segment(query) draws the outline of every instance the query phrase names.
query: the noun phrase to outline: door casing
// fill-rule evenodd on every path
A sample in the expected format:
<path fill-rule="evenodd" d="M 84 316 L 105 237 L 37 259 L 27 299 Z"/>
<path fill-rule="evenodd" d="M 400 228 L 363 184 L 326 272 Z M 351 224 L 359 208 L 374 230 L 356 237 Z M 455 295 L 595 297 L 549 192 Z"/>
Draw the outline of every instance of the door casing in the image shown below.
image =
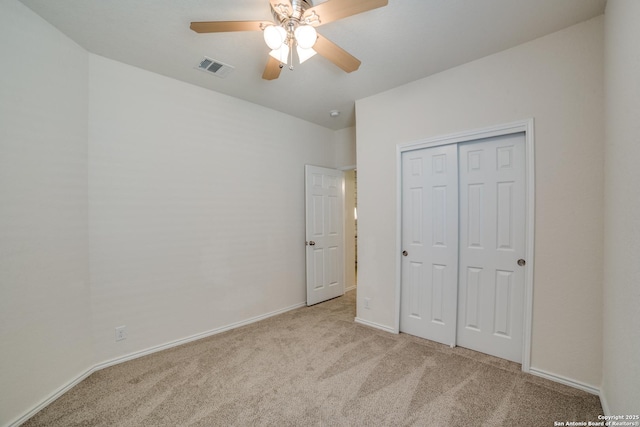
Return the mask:
<path fill-rule="evenodd" d="M 395 318 L 394 333 L 400 333 L 400 320 L 402 253 L 402 153 L 414 150 L 451 144 L 455 144 L 487 138 L 524 132 L 525 142 L 525 199 L 526 203 L 525 224 L 525 258 L 527 262 L 525 269 L 523 329 L 522 372 L 530 372 L 533 296 L 534 246 L 535 225 L 534 216 L 535 212 L 534 139 L 534 118 L 525 120 L 469 131 L 441 136 L 405 143 L 398 144 L 396 148 L 396 173 L 397 197 L 396 204 L 397 210 L 396 239 L 396 261 Z"/>

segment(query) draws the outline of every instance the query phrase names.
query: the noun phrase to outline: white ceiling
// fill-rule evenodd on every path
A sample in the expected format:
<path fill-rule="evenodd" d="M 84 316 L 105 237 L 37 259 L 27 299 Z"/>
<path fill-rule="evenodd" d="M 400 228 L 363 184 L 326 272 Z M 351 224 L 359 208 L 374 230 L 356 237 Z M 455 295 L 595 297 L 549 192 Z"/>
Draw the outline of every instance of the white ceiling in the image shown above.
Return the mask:
<path fill-rule="evenodd" d="M 261 78 L 269 50 L 259 32 L 197 34 L 189 29 L 190 21 L 255 20 L 271 20 L 269 0 L 20 0 L 27 6 L 90 52 L 271 108 L 332 129 L 340 129 L 355 125 L 355 105 L 354 101 L 517 45 L 594 17 L 604 13 L 605 0 L 390 0 L 387 6 L 317 27 L 320 33 L 362 61 L 360 69 L 349 75 L 318 54 L 292 71 L 283 68 L 279 80 L 267 81 Z M 195 69 L 204 55 L 236 67 L 230 76 L 222 79 Z M 329 110 L 341 110 L 339 118 L 329 118 Z"/>

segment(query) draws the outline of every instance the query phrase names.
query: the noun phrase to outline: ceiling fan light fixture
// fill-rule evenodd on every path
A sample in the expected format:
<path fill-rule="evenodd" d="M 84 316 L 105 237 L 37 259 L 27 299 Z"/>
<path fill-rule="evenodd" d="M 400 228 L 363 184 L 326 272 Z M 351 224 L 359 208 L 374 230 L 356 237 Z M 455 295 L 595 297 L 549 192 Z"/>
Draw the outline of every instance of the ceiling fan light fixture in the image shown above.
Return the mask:
<path fill-rule="evenodd" d="M 264 39 L 269 48 L 273 50 L 278 50 L 284 43 L 287 37 L 287 32 L 283 27 L 279 26 L 272 25 L 268 25 L 263 32 Z"/>
<path fill-rule="evenodd" d="M 312 57 L 318 53 L 312 48 L 303 48 L 298 45 L 296 48 L 298 56 L 299 62 L 301 64 Z"/>
<path fill-rule="evenodd" d="M 287 44 L 283 43 L 278 49 L 273 49 L 269 54 L 269 55 L 277 60 L 281 63 L 284 64 L 288 64 L 289 47 Z"/>
<path fill-rule="evenodd" d="M 270 50 L 270 56 L 262 75 L 264 80 L 273 80 L 278 78 L 285 64 L 293 71 L 294 54 L 293 50 L 295 45 L 300 64 L 304 62 L 317 53 L 347 73 L 355 71 L 362 65 L 359 60 L 331 41 L 319 35 L 314 27 L 382 7 L 387 5 L 389 0 L 342 0 L 338 1 L 322 0 L 269 0 L 273 20 L 243 21 L 213 21 L 191 22 L 190 29 L 197 33 L 218 33 L 242 31 L 263 31 L 263 37 Z"/>
<path fill-rule="evenodd" d="M 300 25 L 295 29 L 294 34 L 298 46 L 304 49 L 311 49 L 316 42 L 317 38 L 317 33 L 314 27 L 310 25 Z"/>

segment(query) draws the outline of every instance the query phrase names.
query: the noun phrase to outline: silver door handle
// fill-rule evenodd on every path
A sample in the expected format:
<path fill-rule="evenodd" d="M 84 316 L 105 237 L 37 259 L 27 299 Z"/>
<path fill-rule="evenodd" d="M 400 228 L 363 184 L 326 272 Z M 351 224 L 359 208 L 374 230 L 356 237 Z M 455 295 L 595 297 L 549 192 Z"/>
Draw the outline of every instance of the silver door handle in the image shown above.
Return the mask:
<path fill-rule="evenodd" d="M 312 246 L 316 245 L 316 242 L 312 241 L 309 241 L 309 245 Z"/>
<path fill-rule="evenodd" d="M 523 259 L 519 259 L 517 262 L 518 265 L 520 266 L 524 266 L 526 265 L 526 261 Z"/>
<path fill-rule="evenodd" d="M 402 253 L 402 255 L 406 257 L 407 255 L 408 257 L 408 253 L 405 249 Z"/>

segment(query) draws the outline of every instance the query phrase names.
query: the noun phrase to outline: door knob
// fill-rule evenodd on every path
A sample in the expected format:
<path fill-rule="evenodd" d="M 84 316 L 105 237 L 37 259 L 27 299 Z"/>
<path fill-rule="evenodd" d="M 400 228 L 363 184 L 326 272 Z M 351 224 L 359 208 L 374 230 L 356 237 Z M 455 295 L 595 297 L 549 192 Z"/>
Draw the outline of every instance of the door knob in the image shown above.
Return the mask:
<path fill-rule="evenodd" d="M 309 245 L 312 246 L 316 245 L 316 242 L 312 241 L 309 241 Z"/>
<path fill-rule="evenodd" d="M 402 255 L 406 257 L 407 255 L 408 257 L 408 253 L 405 249 L 402 253 Z"/>
<path fill-rule="evenodd" d="M 526 261 L 523 259 L 519 259 L 517 262 L 518 265 L 520 266 L 524 266 L 526 265 Z"/>

